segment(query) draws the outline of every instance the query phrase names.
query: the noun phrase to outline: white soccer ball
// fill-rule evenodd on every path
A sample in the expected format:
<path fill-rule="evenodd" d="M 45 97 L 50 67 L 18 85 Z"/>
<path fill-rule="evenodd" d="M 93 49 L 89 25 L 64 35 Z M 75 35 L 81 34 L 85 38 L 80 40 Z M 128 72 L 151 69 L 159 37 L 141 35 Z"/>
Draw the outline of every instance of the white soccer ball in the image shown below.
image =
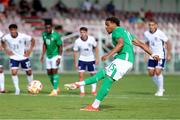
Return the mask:
<path fill-rule="evenodd" d="M 43 87 L 42 83 L 38 80 L 34 80 L 30 82 L 28 86 L 28 90 L 31 94 L 35 94 L 39 93 L 42 89 Z"/>

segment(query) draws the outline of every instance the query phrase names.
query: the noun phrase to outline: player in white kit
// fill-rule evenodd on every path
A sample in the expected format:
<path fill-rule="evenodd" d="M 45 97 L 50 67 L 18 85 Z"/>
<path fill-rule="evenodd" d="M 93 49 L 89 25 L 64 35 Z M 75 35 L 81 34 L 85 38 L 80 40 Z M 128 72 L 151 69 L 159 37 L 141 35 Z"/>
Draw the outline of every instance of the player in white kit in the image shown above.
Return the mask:
<path fill-rule="evenodd" d="M 10 58 L 10 63 L 12 78 L 15 88 L 15 95 L 20 95 L 19 80 L 17 75 L 19 67 L 21 64 L 21 68 L 25 70 L 26 71 L 28 83 L 32 81 L 33 79 L 33 77 L 29 57 L 32 51 L 35 44 L 35 40 L 31 36 L 21 33 L 17 31 L 18 28 L 16 24 L 11 24 L 10 26 L 9 24 L 9 29 L 10 33 L 6 35 L 2 38 L 2 41 L 5 52 Z M 30 45 L 28 48 L 28 43 L 30 43 Z"/>
<path fill-rule="evenodd" d="M 3 66 L 1 62 L 2 62 L 1 57 L 0 58 L 0 93 L 5 93 L 4 82 L 5 76 L 4 78 Z M 3 34 L 0 30 L 0 42 L 2 38 L 3 36 Z M 1 41 L 0 43 L 0 51 L 3 50 L 2 46 L 1 45 Z"/>
<path fill-rule="evenodd" d="M 164 81 L 162 71 L 164 67 L 166 61 L 170 61 L 171 57 L 171 44 L 166 35 L 159 29 L 158 30 L 158 25 L 156 21 L 154 20 L 150 20 L 149 23 L 149 30 L 145 32 L 144 31 L 144 35 L 146 42 L 149 46 L 149 47 L 152 51 L 154 53 L 160 57 L 161 59 L 160 61 L 156 61 L 151 57 L 149 58 L 148 63 L 148 72 L 152 79 L 155 83 L 157 87 L 157 93 L 156 91 L 155 96 L 163 96 L 163 92 L 165 91 L 164 86 Z"/>
<path fill-rule="evenodd" d="M 84 72 L 87 71 L 91 74 L 91 76 L 95 74 L 96 72 L 95 65 L 98 64 L 98 48 L 97 43 L 94 37 L 89 35 L 88 34 L 88 28 L 84 27 L 81 27 L 80 30 L 80 36 L 75 42 L 73 50 L 74 50 L 74 61 L 75 69 L 78 69 L 79 71 L 79 81 L 83 81 L 84 79 Z M 92 84 L 92 89 L 91 94 L 96 95 L 96 83 L 94 84 Z M 80 95 L 82 96 L 86 95 L 85 94 L 84 86 L 81 86 L 80 89 Z M 77 63 L 77 61 L 78 54 L 79 52 L 79 58 Z M 95 57 L 94 54 L 94 50 L 92 49 L 95 49 Z"/>

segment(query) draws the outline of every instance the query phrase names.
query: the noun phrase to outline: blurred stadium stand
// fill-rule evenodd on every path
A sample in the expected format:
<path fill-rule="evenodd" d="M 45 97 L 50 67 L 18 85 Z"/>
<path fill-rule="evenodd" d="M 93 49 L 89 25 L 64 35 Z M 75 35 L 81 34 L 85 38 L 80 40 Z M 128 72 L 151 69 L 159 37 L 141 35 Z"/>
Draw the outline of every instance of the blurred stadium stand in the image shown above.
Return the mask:
<path fill-rule="evenodd" d="M 36 38 L 36 46 L 32 55 L 32 64 L 34 71 L 41 71 L 45 69 L 46 66 L 40 65 L 39 58 L 41 51 L 42 42 L 41 33 L 43 31 L 44 19 L 52 19 L 54 26 L 63 26 L 59 32 L 61 32 L 63 36 L 64 46 L 64 55 L 61 68 L 61 71 L 65 72 L 70 71 L 74 71 L 72 63 L 73 63 L 72 52 L 72 47 L 75 40 L 78 36 L 78 30 L 80 26 L 87 26 L 89 29 L 89 33 L 95 36 L 99 43 L 100 53 L 101 55 L 109 50 L 110 42 L 110 38 L 105 31 L 104 26 L 104 19 L 108 16 L 114 15 L 119 17 L 121 21 L 121 25 L 123 26 L 138 37 L 143 40 L 143 33 L 147 28 L 146 21 L 152 17 L 158 21 L 160 29 L 164 31 L 172 42 L 173 46 L 172 53 L 172 59 L 170 63 L 168 63 L 166 70 L 165 68 L 166 73 L 179 73 L 180 71 L 180 30 L 180 0 L 117 0 L 113 0 L 114 11 L 108 13 L 107 5 L 111 0 L 101 0 L 95 2 L 95 0 L 89 0 L 90 3 L 85 3 L 92 5 L 83 6 L 85 0 L 42 0 L 40 1 L 42 4 L 38 6 L 40 7 L 34 6 L 38 0 L 6 0 L 1 0 L 0 5 L 0 29 L 2 32 L 7 33 L 9 24 L 14 23 L 18 24 L 19 30 L 20 32 L 24 32 Z M 139 49 L 135 47 L 136 55 L 135 65 L 132 73 L 144 73 L 146 68 L 146 62 L 144 62 L 144 53 Z M 7 70 L 9 69 L 7 56 L 4 55 L 4 53 L 0 52 L 0 57 L 2 57 L 5 68 Z M 102 67 L 107 63 L 101 63 L 98 67 Z M 90 10 L 86 9 L 87 6 L 91 6 Z M 24 4 L 20 8 L 20 1 Z M 2 5 L 4 6 L 4 11 L 3 9 Z"/>

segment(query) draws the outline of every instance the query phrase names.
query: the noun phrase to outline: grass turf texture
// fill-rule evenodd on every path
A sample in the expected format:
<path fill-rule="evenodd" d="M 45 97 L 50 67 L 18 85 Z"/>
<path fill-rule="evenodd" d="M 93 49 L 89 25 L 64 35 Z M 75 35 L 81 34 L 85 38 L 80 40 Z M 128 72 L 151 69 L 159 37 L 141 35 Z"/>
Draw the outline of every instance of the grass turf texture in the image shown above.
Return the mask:
<path fill-rule="evenodd" d="M 77 74 L 66 74 L 60 75 L 61 82 L 60 80 L 61 93 L 56 97 L 49 97 L 48 95 L 52 89 L 50 83 L 46 74 L 35 74 L 34 78 L 41 81 L 43 84 L 43 90 L 39 94 L 32 96 L 28 95 L 27 90 L 27 81 L 25 75 L 19 75 L 21 92 L 19 96 L 14 96 L 14 89 L 12 81 L 10 75 L 6 75 L 6 88 L 9 92 L 5 94 L 0 94 L 0 119 L 180 119 L 180 76 L 176 75 L 169 75 L 165 76 L 165 95 L 162 97 L 155 97 L 154 94 L 156 91 L 155 86 L 149 76 L 143 75 L 128 75 L 124 77 L 121 81 L 114 83 L 108 95 L 102 103 L 100 112 L 93 112 L 79 111 L 80 108 L 92 103 L 95 97 L 90 94 L 90 86 L 86 87 L 87 94 L 83 97 L 79 97 L 79 90 L 71 91 L 64 90 L 63 87 L 64 84 L 76 81 L 78 77 Z M 98 84 L 98 88 L 101 83 L 100 81 Z"/>

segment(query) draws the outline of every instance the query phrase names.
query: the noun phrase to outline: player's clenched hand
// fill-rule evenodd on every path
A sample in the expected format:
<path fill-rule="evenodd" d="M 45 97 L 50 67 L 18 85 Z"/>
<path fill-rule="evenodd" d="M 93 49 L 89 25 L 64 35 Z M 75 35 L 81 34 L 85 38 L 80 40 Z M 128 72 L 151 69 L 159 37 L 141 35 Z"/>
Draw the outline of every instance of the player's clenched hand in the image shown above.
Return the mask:
<path fill-rule="evenodd" d="M 159 61 L 162 59 L 157 55 L 154 55 L 153 58 L 154 60 Z"/>
<path fill-rule="evenodd" d="M 32 51 L 30 50 L 28 50 L 24 52 L 24 56 L 27 57 L 29 57 Z"/>
<path fill-rule="evenodd" d="M 106 61 L 108 59 L 108 55 L 103 55 L 105 56 L 102 56 L 101 60 L 104 61 Z"/>
<path fill-rule="evenodd" d="M 42 56 L 41 56 L 40 61 L 42 64 L 44 60 L 44 56 Z"/>
<path fill-rule="evenodd" d="M 59 57 L 56 61 L 56 65 L 59 65 L 60 63 L 60 59 Z"/>

